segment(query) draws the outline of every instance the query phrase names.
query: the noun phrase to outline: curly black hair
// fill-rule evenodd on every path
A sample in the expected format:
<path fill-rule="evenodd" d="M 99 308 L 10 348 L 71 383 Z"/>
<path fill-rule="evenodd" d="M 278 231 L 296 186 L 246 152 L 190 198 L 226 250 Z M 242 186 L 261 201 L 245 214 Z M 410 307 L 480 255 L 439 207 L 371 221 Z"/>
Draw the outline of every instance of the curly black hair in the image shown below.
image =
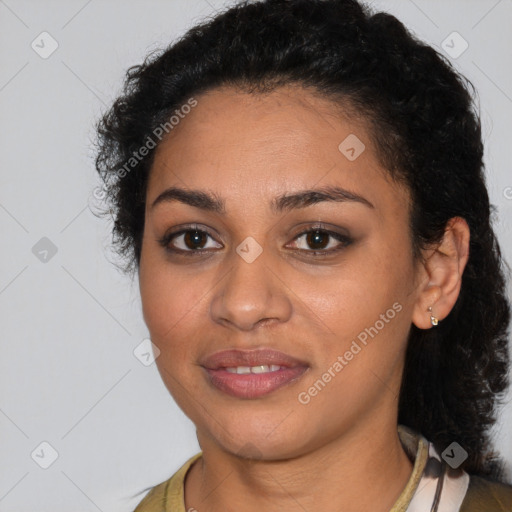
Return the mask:
<path fill-rule="evenodd" d="M 96 168 L 105 185 L 108 212 L 114 217 L 112 244 L 126 264 L 122 270 L 130 273 L 139 268 L 144 221 L 146 187 L 154 153 L 155 134 L 172 129 L 169 116 L 181 114 L 194 96 L 226 84 L 257 95 L 291 83 L 310 88 L 368 120 L 379 157 L 393 180 L 407 185 L 413 201 L 410 222 L 415 259 L 421 257 L 421 250 L 441 241 L 448 220 L 459 215 L 467 221 L 470 229 L 470 256 L 463 274 L 460 294 L 449 316 L 435 329 L 422 330 L 411 324 L 400 396 L 398 422 L 419 431 L 442 451 L 455 440 L 470 454 L 461 467 L 467 472 L 500 480 L 505 478 L 504 463 L 492 448 L 490 429 L 496 420 L 497 409 L 508 386 L 508 331 L 511 309 L 505 293 L 505 279 L 510 269 L 503 259 L 492 225 L 495 211 L 489 200 L 485 182 L 480 119 L 473 100 L 475 89 L 440 53 L 417 39 L 393 15 L 374 11 L 355 0 L 267 0 L 239 3 L 198 24 L 164 50 L 149 54 L 143 63 L 128 69 L 122 93 L 98 123 Z"/>

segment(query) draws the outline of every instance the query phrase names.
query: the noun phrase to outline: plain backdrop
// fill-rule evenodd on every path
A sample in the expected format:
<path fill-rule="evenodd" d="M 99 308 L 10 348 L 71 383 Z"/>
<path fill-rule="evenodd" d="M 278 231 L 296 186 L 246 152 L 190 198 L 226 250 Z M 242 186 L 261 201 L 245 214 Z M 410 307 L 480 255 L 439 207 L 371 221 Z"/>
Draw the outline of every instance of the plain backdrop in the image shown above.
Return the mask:
<path fill-rule="evenodd" d="M 0 231 L 0 322 L 2 346 L 0 361 L 0 512 L 129 512 L 144 496 L 138 493 L 168 478 L 198 449 L 194 427 L 173 402 L 154 364 L 147 366 L 140 361 L 148 331 L 142 319 L 137 283 L 121 275 L 111 263 L 109 224 L 90 213 L 93 191 L 99 184 L 93 165 L 94 123 L 119 92 L 126 68 L 141 61 L 149 51 L 164 47 L 199 20 L 234 2 L 215 0 L 0 0 Z M 473 81 L 479 93 L 484 132 L 489 193 L 496 208 L 496 229 L 507 261 L 512 261 L 512 175 L 510 170 L 512 114 L 512 0 L 479 0 L 382 0 L 370 3 L 395 15 L 420 37 L 450 57 L 455 66 Z M 496 429 L 496 445 L 512 467 L 512 402 L 510 393 Z"/>

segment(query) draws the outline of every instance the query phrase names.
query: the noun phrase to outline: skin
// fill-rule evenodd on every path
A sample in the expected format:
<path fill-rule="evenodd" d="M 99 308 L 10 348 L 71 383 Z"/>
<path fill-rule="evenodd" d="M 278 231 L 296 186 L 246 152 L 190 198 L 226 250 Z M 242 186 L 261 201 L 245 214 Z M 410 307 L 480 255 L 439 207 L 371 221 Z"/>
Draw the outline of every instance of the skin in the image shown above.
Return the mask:
<path fill-rule="evenodd" d="M 363 120 L 335 114 L 332 102 L 297 86 L 286 86 L 265 95 L 251 95 L 224 86 L 196 97 L 198 104 L 158 147 L 149 179 L 139 279 L 144 318 L 154 344 L 161 350 L 157 365 L 165 385 L 187 416 L 194 422 L 203 457 L 191 467 L 185 482 L 185 509 L 220 511 L 389 511 L 410 478 L 412 466 L 397 436 L 398 395 L 410 323 L 424 329 L 431 328 L 429 306 L 441 322 L 456 302 L 468 253 L 469 231 L 464 219 L 451 219 L 441 244 L 424 252 L 425 262 L 413 260 L 409 223 L 410 192 L 391 181 L 380 162 Z M 308 363 L 309 368 L 301 378 L 259 399 L 242 399 L 229 396 L 210 385 L 199 360 L 221 349 L 264 347 L 280 350 Z M 298 402 L 298 394 L 308 390 L 350 347 L 357 335 L 374 324 L 397 302 L 402 308 L 307 405 Z M 269 206 L 277 196 L 325 186 L 338 186 L 364 197 L 374 208 L 357 201 L 324 201 L 276 214 Z M 151 205 L 162 192 L 172 186 L 209 192 L 225 201 L 224 215 L 172 200 Z M 169 245 L 190 252 L 204 247 L 203 254 L 172 255 L 158 242 L 168 231 L 195 223 L 208 234 L 195 245 L 179 235 Z M 353 241 L 347 245 L 325 235 L 318 245 L 303 233 L 320 221 L 326 229 L 349 236 Z M 351 133 L 365 143 L 365 150 L 352 162 L 337 147 Z M 264 250 L 251 264 L 242 259 L 235 249 L 250 235 Z M 313 250 L 342 249 L 324 258 L 312 254 Z"/>

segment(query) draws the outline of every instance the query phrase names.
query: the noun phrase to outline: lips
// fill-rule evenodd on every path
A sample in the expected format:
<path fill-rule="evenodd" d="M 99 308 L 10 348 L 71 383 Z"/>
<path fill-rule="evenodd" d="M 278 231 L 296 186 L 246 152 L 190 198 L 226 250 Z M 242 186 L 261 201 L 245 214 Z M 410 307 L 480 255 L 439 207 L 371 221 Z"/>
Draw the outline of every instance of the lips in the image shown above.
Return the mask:
<path fill-rule="evenodd" d="M 262 397 L 284 386 L 300 379 L 309 367 L 307 363 L 284 353 L 270 349 L 248 350 L 237 350 L 233 349 L 215 353 L 207 357 L 201 364 L 205 371 L 209 384 L 218 391 L 236 398 L 253 399 Z M 242 374 L 232 371 L 237 368 L 243 369 Z M 248 370 L 255 367 L 260 368 L 257 373 Z"/>
<path fill-rule="evenodd" d="M 270 349 L 244 350 L 233 349 L 217 352 L 209 356 L 202 361 L 201 365 L 208 369 L 216 370 L 221 368 L 225 368 L 241 366 L 263 366 L 278 365 L 283 367 L 292 368 L 300 366 L 305 367 L 309 366 L 308 363 L 300 360 L 282 352 Z"/>

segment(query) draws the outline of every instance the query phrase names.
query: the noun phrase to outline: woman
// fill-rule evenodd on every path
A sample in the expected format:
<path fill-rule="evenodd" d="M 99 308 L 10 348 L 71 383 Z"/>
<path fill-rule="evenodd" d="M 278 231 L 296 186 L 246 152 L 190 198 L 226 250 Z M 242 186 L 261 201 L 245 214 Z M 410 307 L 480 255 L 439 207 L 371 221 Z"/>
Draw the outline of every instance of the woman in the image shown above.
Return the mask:
<path fill-rule="evenodd" d="M 159 355 L 156 360 L 162 379 L 179 406 L 195 424 L 201 450 L 168 480 L 152 488 L 135 511 L 299 510 L 348 511 L 512 511 L 512 489 L 488 440 L 497 404 L 508 384 L 507 330 L 510 314 L 499 247 L 490 222 L 490 205 L 484 179 L 480 125 L 466 81 L 434 50 L 413 38 L 392 15 L 372 12 L 355 0 L 269 0 L 241 4 L 190 30 L 178 43 L 129 70 L 124 93 L 100 122 L 97 168 L 108 188 L 109 210 L 115 214 L 114 241 L 120 254 L 127 257 L 125 270 L 138 272 L 144 319 Z"/>

